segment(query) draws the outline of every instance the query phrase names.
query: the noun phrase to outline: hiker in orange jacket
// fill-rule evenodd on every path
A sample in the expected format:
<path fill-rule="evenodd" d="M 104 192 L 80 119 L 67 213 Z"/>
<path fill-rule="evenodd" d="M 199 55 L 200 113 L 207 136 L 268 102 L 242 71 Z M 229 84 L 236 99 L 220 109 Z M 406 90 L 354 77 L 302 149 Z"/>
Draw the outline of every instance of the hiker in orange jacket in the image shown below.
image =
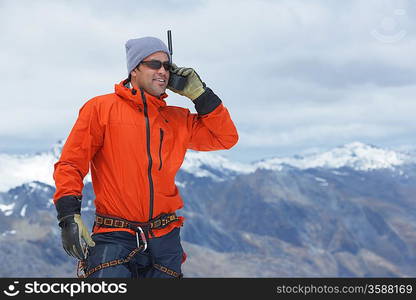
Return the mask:
<path fill-rule="evenodd" d="M 54 177 L 56 188 L 54 200 L 58 214 L 63 246 L 66 252 L 82 261 L 86 277 L 177 277 L 181 275 L 181 265 L 184 253 L 180 244 L 179 228 L 183 223 L 183 217 L 177 216 L 175 211 L 183 207 L 183 202 L 175 182 L 175 176 L 183 161 L 187 149 L 209 151 L 231 148 L 238 141 L 238 134 L 227 110 L 220 99 L 201 80 L 193 68 L 180 68 L 173 64 L 167 47 L 161 40 L 153 37 L 145 37 L 126 41 L 128 79 L 116 84 L 114 93 L 95 97 L 84 104 L 64 146 L 59 161 L 55 164 Z M 90 170 L 95 196 L 96 216 L 91 237 L 81 218 L 81 206 L 83 179 Z M 166 88 L 193 100 L 197 114 L 191 113 L 189 109 L 166 105 Z M 170 72 L 187 77 L 187 82 L 183 90 L 176 90 L 168 85 Z"/>

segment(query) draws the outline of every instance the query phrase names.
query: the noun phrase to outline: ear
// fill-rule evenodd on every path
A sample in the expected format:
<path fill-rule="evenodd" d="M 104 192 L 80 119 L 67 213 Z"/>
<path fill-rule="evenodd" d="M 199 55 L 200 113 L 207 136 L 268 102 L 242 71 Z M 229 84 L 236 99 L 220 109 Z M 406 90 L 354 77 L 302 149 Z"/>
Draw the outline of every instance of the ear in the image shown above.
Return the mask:
<path fill-rule="evenodd" d="M 139 65 L 130 72 L 132 78 L 133 76 L 136 77 L 140 74 L 137 73 L 140 72 Z"/>

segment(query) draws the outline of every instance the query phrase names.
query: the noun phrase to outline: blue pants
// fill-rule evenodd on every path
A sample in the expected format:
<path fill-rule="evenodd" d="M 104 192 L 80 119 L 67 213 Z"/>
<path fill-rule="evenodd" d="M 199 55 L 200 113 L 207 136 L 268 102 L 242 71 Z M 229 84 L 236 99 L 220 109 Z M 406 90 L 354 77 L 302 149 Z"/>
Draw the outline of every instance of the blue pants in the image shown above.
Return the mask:
<path fill-rule="evenodd" d="M 137 253 L 127 264 L 118 265 L 101 269 L 90 275 L 89 278 L 172 278 L 171 276 L 153 267 L 153 263 L 159 264 L 181 274 L 181 269 L 183 250 L 180 241 L 180 228 L 176 228 L 167 234 L 161 237 L 157 237 L 148 239 L 148 248 L 146 251 Z M 136 237 L 128 232 L 120 231 L 96 234 L 91 237 L 97 245 L 89 248 L 86 264 L 86 271 L 91 269 L 102 263 L 111 261 L 117 259 L 123 259 L 127 257 L 131 251 L 137 248 L 137 244 Z"/>

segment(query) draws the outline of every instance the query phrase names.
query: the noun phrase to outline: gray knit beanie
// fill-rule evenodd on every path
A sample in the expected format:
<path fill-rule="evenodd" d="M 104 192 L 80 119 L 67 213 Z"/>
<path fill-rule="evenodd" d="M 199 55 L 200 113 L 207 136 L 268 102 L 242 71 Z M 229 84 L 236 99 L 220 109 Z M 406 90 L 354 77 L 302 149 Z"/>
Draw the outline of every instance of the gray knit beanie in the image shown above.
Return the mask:
<path fill-rule="evenodd" d="M 168 56 L 171 62 L 171 57 L 168 49 L 164 42 L 157 38 L 153 37 L 142 37 L 144 38 L 131 39 L 127 41 L 125 45 L 126 51 L 127 65 L 128 75 L 130 75 L 130 72 L 146 57 L 156 52 L 160 51 L 165 52 Z"/>

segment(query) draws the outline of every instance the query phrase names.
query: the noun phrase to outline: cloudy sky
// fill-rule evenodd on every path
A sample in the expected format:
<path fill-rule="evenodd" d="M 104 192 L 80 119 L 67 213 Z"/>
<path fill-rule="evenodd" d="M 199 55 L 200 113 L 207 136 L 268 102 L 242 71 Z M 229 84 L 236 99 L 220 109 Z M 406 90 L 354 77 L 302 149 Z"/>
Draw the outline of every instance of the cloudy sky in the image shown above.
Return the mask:
<path fill-rule="evenodd" d="M 327 149 L 354 141 L 358 141 L 396 149 L 414 148 L 416 127 L 416 1 L 323 1 L 174 1 L 14 1 L 0 0 L 0 84 L 2 93 L 0 103 L 0 152 L 15 153 L 30 153 L 47 150 L 58 140 L 66 138 L 83 103 L 94 96 L 113 92 L 114 84 L 127 77 L 124 44 L 127 39 L 153 35 L 166 41 L 166 29 L 173 31 L 174 60 L 178 65 L 194 67 L 206 83 L 220 96 L 230 112 L 239 132 L 240 142 L 231 150 L 217 152 L 233 160 L 248 162 L 270 157 L 307 153 Z M 168 104 L 187 107 L 195 111 L 189 99 L 171 93 L 167 100 Z"/>

